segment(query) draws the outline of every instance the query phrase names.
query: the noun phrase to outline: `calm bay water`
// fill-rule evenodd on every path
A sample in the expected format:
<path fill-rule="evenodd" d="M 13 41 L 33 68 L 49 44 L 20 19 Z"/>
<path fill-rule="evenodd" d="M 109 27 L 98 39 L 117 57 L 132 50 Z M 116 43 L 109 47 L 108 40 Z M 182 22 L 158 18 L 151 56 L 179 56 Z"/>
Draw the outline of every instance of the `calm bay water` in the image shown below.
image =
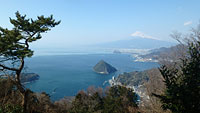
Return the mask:
<path fill-rule="evenodd" d="M 157 67 L 158 65 L 157 63 L 149 62 L 133 62 L 134 58 L 127 54 L 84 54 L 80 55 L 59 55 L 41 56 L 37 56 L 27 60 L 26 65 L 28 67 L 28 71 L 36 73 L 40 75 L 40 79 L 38 81 L 27 84 L 26 86 L 36 92 L 46 92 L 51 95 L 51 99 L 54 100 L 58 100 L 64 97 L 65 96 L 73 96 L 77 94 L 77 92 L 83 89 L 85 90 L 86 89 L 90 86 L 103 87 L 105 87 L 109 85 L 107 81 L 113 77 L 111 76 L 116 76 L 120 73 L 124 72 L 139 71 L 152 68 L 153 67 Z M 118 69 L 118 72 L 108 75 L 104 75 L 96 74 L 92 69 L 95 64 L 102 59 L 104 60 L 113 66 Z"/>

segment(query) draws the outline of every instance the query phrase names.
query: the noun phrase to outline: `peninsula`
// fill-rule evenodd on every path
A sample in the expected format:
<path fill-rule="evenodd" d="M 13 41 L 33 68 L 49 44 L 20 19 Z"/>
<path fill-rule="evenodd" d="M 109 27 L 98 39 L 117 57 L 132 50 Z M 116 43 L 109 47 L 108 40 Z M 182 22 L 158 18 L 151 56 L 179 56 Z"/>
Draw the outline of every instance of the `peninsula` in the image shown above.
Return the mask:
<path fill-rule="evenodd" d="M 22 83 L 32 82 L 38 80 L 39 80 L 40 76 L 38 74 L 34 73 L 22 73 L 20 79 Z M 0 78 L 6 79 L 9 77 L 5 75 L 0 75 Z M 10 76 L 13 77 L 11 76 L 16 76 L 11 74 Z"/>

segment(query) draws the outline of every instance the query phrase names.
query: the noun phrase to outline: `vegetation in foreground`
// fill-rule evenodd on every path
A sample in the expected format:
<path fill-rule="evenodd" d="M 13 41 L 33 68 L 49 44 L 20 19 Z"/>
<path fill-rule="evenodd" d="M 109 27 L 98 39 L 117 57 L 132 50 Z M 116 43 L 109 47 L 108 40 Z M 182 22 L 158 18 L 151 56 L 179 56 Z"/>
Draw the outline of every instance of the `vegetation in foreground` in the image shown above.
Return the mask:
<path fill-rule="evenodd" d="M 60 21 L 56 22 L 52 15 L 50 17 L 38 16 L 36 20 L 26 18 L 26 15 L 22 15 L 18 12 L 16 12 L 16 19 L 11 19 L 10 17 L 10 22 L 13 26 L 13 29 L 9 30 L 10 29 L 0 27 L 0 50 L 1 48 L 0 55 L 0 69 L 3 74 L 7 75 L 10 79 L 16 86 L 16 87 L 20 93 L 22 98 L 21 104 L 23 107 L 23 111 L 26 112 L 27 106 L 27 98 L 29 91 L 30 90 L 26 90 L 22 84 L 21 79 L 22 70 L 24 69 L 25 59 L 26 58 L 33 56 L 33 50 L 30 49 L 30 43 L 31 43 L 38 40 L 42 38 L 41 34 L 51 30 L 50 28 L 54 27 L 60 23 Z M 12 74 L 16 75 L 11 78 L 10 75 Z"/>
<path fill-rule="evenodd" d="M 96 88 L 92 87 L 88 88 L 87 92 L 83 91 L 80 91 L 75 97 L 71 99 L 65 98 L 59 101 L 53 103 L 50 99 L 49 95 L 45 93 L 40 93 L 42 94 L 32 92 L 30 91 L 28 96 L 27 109 L 26 113 L 136 113 L 138 112 L 137 96 L 133 91 L 132 89 L 124 87 L 125 86 L 113 86 L 104 91 L 100 88 Z M 16 88 L 15 90 L 15 85 L 11 83 L 11 81 L 3 79 L 1 79 L 0 83 L 0 87 L 2 92 L 0 94 L 0 113 L 25 113 L 23 110 L 22 106 L 20 104 L 21 99 L 20 94 L 20 93 Z"/>
<path fill-rule="evenodd" d="M 164 82 L 166 86 L 166 90 L 165 90 L 164 94 L 161 95 L 153 94 L 161 100 L 163 109 L 168 109 L 174 113 L 195 113 L 200 112 L 200 106 L 199 108 L 200 102 L 200 97 L 199 99 L 200 93 L 200 26 L 199 24 L 198 29 L 193 29 L 193 31 L 190 35 L 189 39 L 190 38 L 187 43 L 188 48 L 188 52 L 187 53 L 183 59 L 180 59 L 180 61 L 177 66 L 171 67 L 170 68 L 165 65 L 164 64 L 161 68 L 160 66 L 160 71 L 164 79 Z"/>
<path fill-rule="evenodd" d="M 26 19 L 26 16 L 21 16 L 17 11 L 16 15 L 17 19 L 9 19 L 14 26 L 15 27 L 11 30 L 0 28 L 0 49 L 1 47 L 0 56 L 0 69 L 1 73 L 5 73 L 8 77 L 7 79 L 0 79 L 0 113 L 69 113 L 128 113 L 147 112 L 152 113 L 156 112 L 160 113 L 165 111 L 153 109 L 157 107 L 152 107 L 138 106 L 137 97 L 133 90 L 124 86 L 113 86 L 104 91 L 100 87 L 99 89 L 91 88 L 88 89 L 87 92 L 82 91 L 78 93 L 75 97 L 71 99 L 65 98 L 59 101 L 53 103 L 50 99 L 49 95 L 45 93 L 35 93 L 28 89 L 25 89 L 21 83 L 20 78 L 21 73 L 24 67 L 24 58 L 33 56 L 33 51 L 29 47 L 29 43 L 37 40 L 41 38 L 40 32 L 41 33 L 48 31 L 52 27 L 54 27 L 60 23 L 60 21 L 56 22 L 55 21 L 52 16 L 46 18 L 43 16 L 38 17 L 35 21 L 31 19 Z M 164 81 L 165 89 L 159 94 L 154 90 L 149 91 L 162 102 L 157 106 L 162 106 L 163 110 L 169 110 L 165 112 L 180 113 L 196 113 L 200 111 L 200 97 L 199 99 L 200 93 L 200 25 L 198 28 L 193 30 L 193 32 L 189 35 L 188 40 L 186 44 L 187 50 L 186 48 L 186 52 L 181 59 L 172 63 L 169 62 L 160 67 L 159 70 L 162 76 Z M 17 76 L 13 77 L 9 77 L 10 72 L 14 73 Z M 157 101 L 151 101 L 151 105 L 156 106 Z M 174 35 L 175 38 L 182 36 Z"/>

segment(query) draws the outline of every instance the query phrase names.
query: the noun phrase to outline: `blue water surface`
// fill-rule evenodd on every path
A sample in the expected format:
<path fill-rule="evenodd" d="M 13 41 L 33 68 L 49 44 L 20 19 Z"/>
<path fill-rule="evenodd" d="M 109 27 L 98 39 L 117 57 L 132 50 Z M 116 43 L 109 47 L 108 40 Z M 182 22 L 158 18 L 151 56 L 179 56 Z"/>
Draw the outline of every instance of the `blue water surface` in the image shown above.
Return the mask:
<path fill-rule="evenodd" d="M 134 58 L 130 56 L 132 55 L 126 54 L 84 54 L 80 55 L 56 55 L 40 56 L 36 56 L 27 60 L 26 65 L 28 67 L 28 71 L 36 73 L 40 75 L 40 79 L 37 81 L 27 84 L 26 87 L 36 92 L 44 92 L 48 93 L 51 97 L 52 100 L 58 100 L 66 96 L 73 96 L 77 94 L 79 90 L 85 90 L 90 86 L 101 87 L 105 87 L 109 85 L 107 81 L 113 77 L 111 76 L 117 76 L 119 73 L 135 71 L 140 71 L 154 67 L 158 67 L 158 63 L 148 62 L 134 62 Z M 118 70 L 117 72 L 109 75 L 102 75 L 98 74 L 93 71 L 93 66 L 101 60 L 104 60 L 110 64 Z"/>

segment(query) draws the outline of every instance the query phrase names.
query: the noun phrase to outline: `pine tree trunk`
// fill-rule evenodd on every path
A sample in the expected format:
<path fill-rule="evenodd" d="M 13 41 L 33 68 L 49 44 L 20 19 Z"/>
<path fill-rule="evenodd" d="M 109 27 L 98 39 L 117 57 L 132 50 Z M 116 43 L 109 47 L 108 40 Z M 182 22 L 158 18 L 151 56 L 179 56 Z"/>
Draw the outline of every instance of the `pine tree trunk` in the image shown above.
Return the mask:
<path fill-rule="evenodd" d="M 19 91 L 21 95 L 21 99 L 22 97 L 21 101 L 21 105 L 23 108 L 24 113 L 27 113 L 27 92 L 23 87 L 20 82 L 16 81 L 17 83 L 16 84 L 17 88 Z"/>
<path fill-rule="evenodd" d="M 21 104 L 23 108 L 23 112 L 26 113 L 27 113 L 27 95 L 28 95 L 27 91 L 26 91 L 21 83 L 20 77 L 21 75 L 22 70 L 24 66 L 24 60 L 22 57 L 21 62 L 21 64 L 18 71 L 16 71 L 16 77 L 15 78 L 17 87 L 20 92 L 22 96 L 22 103 Z"/>

